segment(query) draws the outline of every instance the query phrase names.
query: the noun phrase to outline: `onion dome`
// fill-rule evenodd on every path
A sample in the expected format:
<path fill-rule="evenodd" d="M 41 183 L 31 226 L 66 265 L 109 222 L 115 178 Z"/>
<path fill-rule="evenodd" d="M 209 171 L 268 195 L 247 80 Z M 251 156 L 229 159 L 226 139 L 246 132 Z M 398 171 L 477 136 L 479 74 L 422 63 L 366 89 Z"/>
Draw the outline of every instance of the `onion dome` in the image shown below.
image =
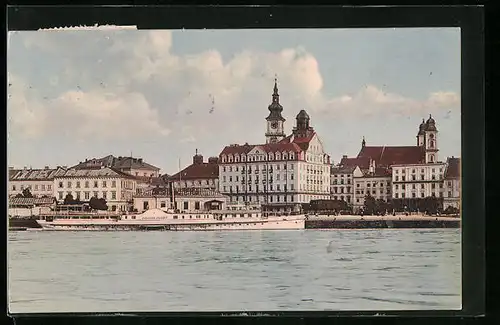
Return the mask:
<path fill-rule="evenodd" d="M 269 120 L 280 120 L 284 121 L 285 119 L 282 117 L 281 112 L 283 111 L 283 107 L 282 106 L 279 102 L 279 96 L 277 84 L 277 79 L 275 79 L 274 89 L 272 97 L 272 102 L 268 107 L 270 113 L 266 119 Z"/>
<path fill-rule="evenodd" d="M 422 121 L 422 122 L 419 127 L 418 135 L 421 136 L 419 135 L 424 135 L 425 133 L 426 128 L 426 124 L 423 118 Z"/>
<path fill-rule="evenodd" d="M 437 129 L 435 125 L 435 120 L 431 117 L 433 116 L 429 115 L 429 119 L 426 122 L 426 131 L 437 131 Z"/>

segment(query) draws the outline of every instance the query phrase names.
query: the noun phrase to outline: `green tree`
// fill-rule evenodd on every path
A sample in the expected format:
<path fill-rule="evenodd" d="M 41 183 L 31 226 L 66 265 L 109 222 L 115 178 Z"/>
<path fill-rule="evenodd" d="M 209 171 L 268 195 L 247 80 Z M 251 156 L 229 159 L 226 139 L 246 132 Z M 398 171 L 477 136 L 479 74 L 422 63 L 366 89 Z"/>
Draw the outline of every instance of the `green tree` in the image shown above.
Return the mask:
<path fill-rule="evenodd" d="M 68 193 L 65 198 L 63 203 L 64 205 L 68 205 L 75 204 L 75 201 L 72 195 L 73 194 Z"/>
<path fill-rule="evenodd" d="M 102 198 L 98 199 L 97 197 L 92 197 L 89 202 L 89 205 L 92 209 L 97 210 L 108 210 L 108 208 L 106 200 Z"/>
<path fill-rule="evenodd" d="M 374 197 L 369 194 L 365 196 L 364 205 L 364 214 L 369 215 L 375 214 L 377 206 L 376 205 L 376 201 Z"/>

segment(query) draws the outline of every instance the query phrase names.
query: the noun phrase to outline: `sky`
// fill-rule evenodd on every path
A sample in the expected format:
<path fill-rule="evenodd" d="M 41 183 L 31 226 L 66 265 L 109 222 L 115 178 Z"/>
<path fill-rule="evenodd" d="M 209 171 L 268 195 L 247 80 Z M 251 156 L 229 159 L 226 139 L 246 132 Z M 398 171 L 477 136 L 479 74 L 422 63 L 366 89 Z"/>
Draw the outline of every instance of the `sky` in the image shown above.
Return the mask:
<path fill-rule="evenodd" d="M 172 174 L 191 163 L 196 150 L 206 158 L 217 155 L 229 144 L 265 143 L 266 119 L 276 76 L 278 84 L 286 131 L 290 133 L 299 110 L 305 109 L 327 152 L 336 164 L 344 155 L 357 156 L 364 135 L 367 145 L 415 145 L 419 123 L 430 114 L 436 120 L 440 161 L 449 156 L 461 156 L 460 32 L 459 28 L 387 28 L 380 29 L 196 30 L 138 30 L 122 29 L 88 30 L 60 30 L 9 32 L 7 65 L 8 75 L 8 165 L 16 168 L 73 165 L 88 158 L 98 158 L 107 155 L 140 157 L 161 169 L 162 173 Z"/>

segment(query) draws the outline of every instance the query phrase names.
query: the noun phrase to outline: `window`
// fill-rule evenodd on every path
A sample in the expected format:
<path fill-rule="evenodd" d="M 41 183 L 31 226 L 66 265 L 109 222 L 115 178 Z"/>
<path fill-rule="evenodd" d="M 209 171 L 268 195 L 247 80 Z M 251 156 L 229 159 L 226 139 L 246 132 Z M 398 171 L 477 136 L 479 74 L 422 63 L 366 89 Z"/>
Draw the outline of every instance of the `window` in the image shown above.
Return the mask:
<path fill-rule="evenodd" d="M 95 191 L 93 192 L 93 196 L 97 198 L 98 197 L 98 193 L 99 192 Z"/>
<path fill-rule="evenodd" d="M 112 191 L 111 194 L 111 199 L 115 200 L 116 198 L 116 191 Z"/>
<path fill-rule="evenodd" d="M 76 184 L 76 188 L 80 188 L 80 181 L 77 181 Z"/>
<path fill-rule="evenodd" d="M 89 181 L 85 181 L 85 188 L 89 188 Z"/>
<path fill-rule="evenodd" d="M 450 191 L 448 191 L 448 197 L 452 197 L 452 192 Z"/>
<path fill-rule="evenodd" d="M 412 181 L 415 181 L 416 180 L 416 176 L 414 175 L 412 175 Z"/>
<path fill-rule="evenodd" d="M 195 203 L 195 210 L 200 210 L 200 203 L 201 202 L 197 201 Z"/>
<path fill-rule="evenodd" d="M 425 193 L 421 192 L 421 198 L 424 198 L 424 194 Z"/>
<path fill-rule="evenodd" d="M 415 198 L 416 197 L 416 193 L 412 193 L 412 198 Z"/>
<path fill-rule="evenodd" d="M 404 175 L 403 174 L 402 178 L 403 183 L 406 179 Z"/>
<path fill-rule="evenodd" d="M 59 188 L 63 188 L 63 182 L 59 182 L 59 185 L 58 183 Z"/>
<path fill-rule="evenodd" d="M 102 187 L 105 188 L 107 187 L 107 182 L 106 181 L 102 181 Z"/>
<path fill-rule="evenodd" d="M 49 192 L 52 188 L 53 187 L 49 184 L 48 186 L 47 184 L 47 190 L 49 190 Z"/>
<path fill-rule="evenodd" d="M 425 185 L 423 184 L 421 184 L 421 189 L 424 189 L 425 187 Z"/>
<path fill-rule="evenodd" d="M 16 185 L 12 185 L 12 190 L 15 191 L 16 191 Z"/>
<path fill-rule="evenodd" d="M 397 193 L 395 193 L 395 198 L 398 198 L 399 196 L 399 194 Z"/>
<path fill-rule="evenodd" d="M 399 181 L 399 176 L 396 175 L 395 177 L 395 181 Z"/>
<path fill-rule="evenodd" d="M 37 183 L 34 187 L 34 190 L 37 191 L 38 190 L 38 186 Z"/>
<path fill-rule="evenodd" d="M 420 175 L 420 179 L 423 180 L 424 180 L 424 175 L 422 175 L 424 174 Z"/>
<path fill-rule="evenodd" d="M 98 181 L 94 181 L 94 188 L 97 188 L 98 186 Z"/>
<path fill-rule="evenodd" d="M 184 202 L 183 205 L 184 210 L 187 210 L 188 208 L 188 202 Z"/>
<path fill-rule="evenodd" d="M 223 176 L 223 182 L 226 182 L 226 176 Z"/>
<path fill-rule="evenodd" d="M 42 184 L 41 186 L 41 190 L 44 191 L 45 191 L 46 187 L 45 184 Z"/>
<path fill-rule="evenodd" d="M 403 183 L 401 188 L 404 190 L 406 189 L 405 184 L 404 185 Z"/>
<path fill-rule="evenodd" d="M 60 200 L 64 199 L 63 198 L 63 192 L 59 191 L 61 192 L 58 192 L 59 201 Z"/>
<path fill-rule="evenodd" d="M 84 196 L 85 200 L 89 200 L 90 196 L 90 192 L 84 192 Z"/>
<path fill-rule="evenodd" d="M 405 194 L 404 191 L 401 195 L 402 198 L 405 198 Z"/>

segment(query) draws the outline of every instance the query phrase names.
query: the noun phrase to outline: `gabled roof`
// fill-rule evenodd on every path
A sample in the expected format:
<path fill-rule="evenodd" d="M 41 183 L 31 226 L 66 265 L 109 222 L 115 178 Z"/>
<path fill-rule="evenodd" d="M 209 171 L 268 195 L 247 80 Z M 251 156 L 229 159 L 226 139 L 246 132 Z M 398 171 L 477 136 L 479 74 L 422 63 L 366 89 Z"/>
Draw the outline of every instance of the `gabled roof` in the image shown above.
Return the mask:
<path fill-rule="evenodd" d="M 196 164 L 192 164 L 185 168 L 179 172 L 167 178 L 171 181 L 202 179 L 217 179 L 219 175 L 219 171 L 218 164 L 212 163 L 198 163 Z"/>
<path fill-rule="evenodd" d="M 356 167 L 357 166 L 335 166 L 331 168 L 331 174 L 335 175 L 338 174 L 352 174 Z"/>
<path fill-rule="evenodd" d="M 55 179 L 53 178 L 64 174 L 66 169 L 58 168 L 56 169 L 29 169 L 13 170 L 9 170 L 9 180 L 12 181 L 30 180 L 37 181 L 49 181 Z"/>
<path fill-rule="evenodd" d="M 396 164 L 419 164 L 425 162 L 425 152 L 423 147 L 415 146 L 363 146 L 357 157 L 358 158 L 370 158 L 374 160 L 377 166 L 390 166 Z"/>
<path fill-rule="evenodd" d="M 247 154 L 251 151 L 256 147 L 262 148 L 266 153 L 285 152 L 292 152 L 297 153 L 307 150 L 310 142 L 313 138 L 316 132 L 312 132 L 306 137 L 295 137 L 293 134 L 286 137 L 277 143 L 273 143 L 252 145 L 247 144 L 241 145 L 234 145 L 226 146 L 219 155 L 224 155 Z"/>
<path fill-rule="evenodd" d="M 82 169 L 99 167 L 103 166 L 107 167 L 111 167 L 122 170 L 125 169 L 138 169 L 159 170 L 159 168 L 145 162 L 141 158 L 127 157 L 116 157 L 112 155 L 109 155 L 102 158 L 95 158 L 89 159 L 74 166 L 72 168 L 78 169 Z"/>
<path fill-rule="evenodd" d="M 459 179 L 460 177 L 460 158 L 450 157 L 447 160 L 447 166 L 445 170 L 444 177 L 446 179 Z"/>
<path fill-rule="evenodd" d="M 82 169 L 77 169 L 73 168 L 65 171 L 66 172 L 62 175 L 55 176 L 59 178 L 65 177 L 63 178 L 87 178 L 110 177 L 115 177 L 133 179 L 137 179 L 131 175 L 110 167 L 106 167 L 104 168 Z"/>
<path fill-rule="evenodd" d="M 350 158 L 344 157 L 343 159 L 342 157 L 340 164 L 338 165 L 345 167 L 351 167 L 356 168 L 354 167 L 358 166 L 362 169 L 366 169 L 369 168 L 370 161 L 370 157 Z"/>

